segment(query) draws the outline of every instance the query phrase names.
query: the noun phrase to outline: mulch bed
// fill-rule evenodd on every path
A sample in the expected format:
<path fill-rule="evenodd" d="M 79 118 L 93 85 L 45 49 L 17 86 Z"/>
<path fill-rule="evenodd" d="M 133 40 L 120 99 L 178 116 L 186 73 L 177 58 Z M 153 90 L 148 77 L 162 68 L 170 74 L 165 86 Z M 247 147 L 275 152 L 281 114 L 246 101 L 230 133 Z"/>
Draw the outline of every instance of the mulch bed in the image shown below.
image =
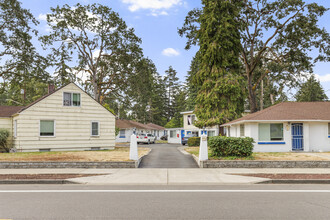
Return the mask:
<path fill-rule="evenodd" d="M 233 175 L 248 176 L 257 177 L 273 179 L 294 179 L 292 180 L 299 179 L 306 179 L 310 180 L 325 179 L 330 179 L 330 174 L 235 174 Z"/>
<path fill-rule="evenodd" d="M 100 175 L 101 174 L 0 174 L 0 180 L 27 180 L 46 179 L 51 179 L 62 180 L 72 178 L 95 176 Z"/>

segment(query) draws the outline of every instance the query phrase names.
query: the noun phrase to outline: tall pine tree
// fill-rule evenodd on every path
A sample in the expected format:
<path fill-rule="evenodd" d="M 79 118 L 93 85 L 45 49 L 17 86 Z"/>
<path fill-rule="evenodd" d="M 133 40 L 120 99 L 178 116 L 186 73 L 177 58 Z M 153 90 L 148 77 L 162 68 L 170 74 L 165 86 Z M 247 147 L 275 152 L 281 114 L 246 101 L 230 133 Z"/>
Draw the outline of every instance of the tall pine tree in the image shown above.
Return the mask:
<path fill-rule="evenodd" d="M 200 46 L 199 54 L 200 60 L 199 69 L 194 78 L 194 83 L 200 88 L 197 97 L 195 111 L 198 121 L 194 124 L 199 127 L 220 125 L 238 117 L 244 109 L 244 97 L 241 84 L 241 80 L 239 72 L 240 66 L 239 60 L 240 40 L 239 26 L 237 21 L 240 11 L 240 1 L 230 0 L 203 0 L 203 12 L 200 17 L 200 30 L 197 34 Z"/>
<path fill-rule="evenodd" d="M 306 82 L 302 84 L 299 91 L 297 92 L 295 97 L 298 102 L 309 102 L 322 101 L 326 101 L 328 98 L 323 89 L 320 83 L 321 82 L 317 80 L 313 74 Z"/>

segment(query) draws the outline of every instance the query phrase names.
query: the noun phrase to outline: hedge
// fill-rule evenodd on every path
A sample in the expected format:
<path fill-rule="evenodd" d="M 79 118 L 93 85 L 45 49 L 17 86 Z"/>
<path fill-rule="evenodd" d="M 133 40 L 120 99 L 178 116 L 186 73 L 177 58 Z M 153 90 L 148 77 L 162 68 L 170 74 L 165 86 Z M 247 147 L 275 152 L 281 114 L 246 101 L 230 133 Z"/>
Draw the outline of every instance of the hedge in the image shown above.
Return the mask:
<path fill-rule="evenodd" d="M 243 138 L 237 137 L 236 137 L 214 136 L 216 137 L 211 137 L 208 142 L 208 145 L 212 151 L 212 156 L 221 157 L 229 156 L 242 157 L 247 157 L 252 155 L 253 149 L 253 145 L 254 141 L 252 138 L 248 137 Z"/>
<path fill-rule="evenodd" d="M 188 138 L 188 139 L 187 143 L 189 147 L 195 146 L 199 146 L 200 144 L 200 137 L 192 137 Z"/>
<path fill-rule="evenodd" d="M 2 150 L 6 150 L 4 151 L 9 152 L 9 150 L 7 142 L 9 136 L 9 132 L 8 130 L 0 129 L 0 149 Z"/>

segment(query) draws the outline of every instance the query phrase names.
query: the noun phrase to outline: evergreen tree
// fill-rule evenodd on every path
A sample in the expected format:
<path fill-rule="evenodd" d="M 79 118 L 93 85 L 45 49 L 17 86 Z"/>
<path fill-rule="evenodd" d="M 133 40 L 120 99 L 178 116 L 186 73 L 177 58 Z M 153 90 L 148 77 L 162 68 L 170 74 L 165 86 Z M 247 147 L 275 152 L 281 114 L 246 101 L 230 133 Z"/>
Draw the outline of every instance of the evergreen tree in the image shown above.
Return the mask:
<path fill-rule="evenodd" d="M 200 60 L 199 69 L 194 78 L 194 84 L 199 88 L 196 101 L 195 113 L 198 119 L 195 125 L 199 127 L 219 125 L 234 119 L 240 115 L 244 108 L 244 98 L 239 70 L 240 66 L 239 59 L 240 41 L 240 37 L 237 20 L 237 16 L 239 16 L 240 8 L 239 4 L 235 1 L 227 0 L 220 1 L 216 0 L 203 0 L 203 12 L 200 17 L 201 30 L 197 34 L 200 44 L 199 54 Z"/>
<path fill-rule="evenodd" d="M 172 68 L 174 67 L 170 66 L 168 70 L 165 71 L 164 84 L 165 82 L 166 92 L 166 101 L 167 121 L 170 121 L 174 115 L 175 113 L 175 109 L 173 103 L 174 98 L 177 94 L 179 90 L 179 78 L 175 75 L 177 75 L 177 71 Z"/>
<path fill-rule="evenodd" d="M 313 74 L 306 82 L 302 84 L 299 90 L 295 95 L 296 101 L 301 102 L 309 102 L 322 101 L 326 101 L 328 98 L 323 89 L 320 83 L 321 82 L 317 80 Z"/>
<path fill-rule="evenodd" d="M 196 53 L 191 62 L 190 69 L 187 74 L 186 81 L 186 87 L 187 99 L 185 103 L 185 110 L 189 111 L 194 109 L 196 104 L 196 100 L 199 88 L 198 87 L 193 81 L 194 78 L 199 69 L 199 62 L 198 53 Z"/>

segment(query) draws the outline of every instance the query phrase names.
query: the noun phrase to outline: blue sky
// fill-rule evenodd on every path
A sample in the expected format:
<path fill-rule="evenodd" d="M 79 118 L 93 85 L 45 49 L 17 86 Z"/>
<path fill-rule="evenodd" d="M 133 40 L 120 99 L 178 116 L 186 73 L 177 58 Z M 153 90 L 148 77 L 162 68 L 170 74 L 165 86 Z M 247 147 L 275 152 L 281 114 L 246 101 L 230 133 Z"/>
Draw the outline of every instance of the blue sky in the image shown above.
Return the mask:
<path fill-rule="evenodd" d="M 176 30 L 182 26 L 185 17 L 191 9 L 201 7 L 201 0 L 108 0 L 104 1 L 86 0 L 69 0 L 65 1 L 59 0 L 20 0 L 23 7 L 28 9 L 40 20 L 40 24 L 37 28 L 41 35 L 47 34 L 47 26 L 44 20 L 44 15 L 50 12 L 50 7 L 62 6 L 63 4 L 74 5 L 77 3 L 85 4 L 98 3 L 109 6 L 123 18 L 129 26 L 134 28 L 137 34 L 142 40 L 142 46 L 145 56 L 149 57 L 155 63 L 159 73 L 163 75 L 166 69 L 171 65 L 177 70 L 179 78 L 184 82 L 192 58 L 197 51 L 196 47 L 188 51 L 184 50 L 186 39 L 179 36 Z M 329 63 L 317 63 L 314 69 L 314 73 L 318 75 L 321 82 L 329 98 L 330 98 L 330 67 Z M 330 32 L 330 12 L 327 12 L 320 20 L 319 25 Z M 315 2 L 324 6 L 330 9 L 330 1 L 322 0 L 313 0 L 315 1 L 306 0 L 307 3 Z"/>

